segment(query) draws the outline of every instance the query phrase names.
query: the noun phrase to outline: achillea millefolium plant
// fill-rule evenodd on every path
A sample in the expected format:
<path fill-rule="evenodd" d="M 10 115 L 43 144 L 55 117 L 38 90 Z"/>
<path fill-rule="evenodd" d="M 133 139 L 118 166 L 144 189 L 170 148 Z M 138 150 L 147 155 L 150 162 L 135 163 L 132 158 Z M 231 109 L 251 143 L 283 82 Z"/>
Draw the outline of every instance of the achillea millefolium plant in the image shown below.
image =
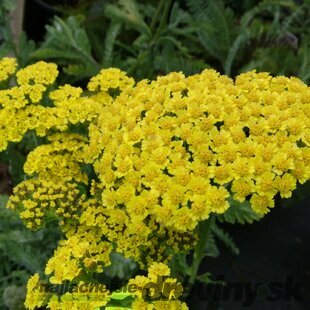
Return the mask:
<path fill-rule="evenodd" d="M 204 252 L 197 245 L 204 240 L 214 216 L 229 212 L 232 200 L 241 202 L 249 201 L 253 211 L 263 217 L 274 205 L 274 196 L 278 194 L 287 199 L 299 183 L 305 183 L 309 178 L 310 90 L 300 79 L 281 76 L 273 77 L 266 73 L 247 72 L 233 80 L 212 70 L 205 70 L 199 74 L 186 77 L 181 73 L 171 73 L 152 81 L 144 80 L 137 82 L 118 69 L 104 69 L 89 81 L 87 91 L 68 85 L 53 87 L 58 74 L 57 65 L 41 61 L 15 72 L 17 65 L 15 59 L 3 58 L 0 64 L 0 76 L 5 89 L 0 91 L 0 150 L 5 150 L 10 142 L 19 142 L 28 131 L 45 138 L 45 143 L 36 147 L 28 156 L 24 168 L 28 178 L 16 186 L 7 206 L 19 213 L 28 228 L 35 230 L 41 228 L 51 217 L 59 219 L 59 224 L 66 237 L 46 264 L 45 272 L 52 284 L 74 283 L 79 284 L 96 283 L 96 275 L 103 273 L 110 262 L 110 254 L 114 251 L 135 260 L 143 271 L 148 269 L 148 276 L 139 276 L 129 281 L 139 288 L 133 296 L 132 309 L 188 309 L 175 292 L 147 295 L 143 289 L 147 283 L 178 283 L 172 275 L 168 266 L 176 253 L 186 253 L 195 247 L 197 259 L 189 273 L 189 284 L 193 284 Z M 95 309 L 108 305 L 110 293 L 106 290 L 103 294 L 69 292 L 62 296 L 38 291 L 39 275 L 35 274 L 29 281 L 25 305 L 29 309 L 44 306 L 54 309 Z"/>

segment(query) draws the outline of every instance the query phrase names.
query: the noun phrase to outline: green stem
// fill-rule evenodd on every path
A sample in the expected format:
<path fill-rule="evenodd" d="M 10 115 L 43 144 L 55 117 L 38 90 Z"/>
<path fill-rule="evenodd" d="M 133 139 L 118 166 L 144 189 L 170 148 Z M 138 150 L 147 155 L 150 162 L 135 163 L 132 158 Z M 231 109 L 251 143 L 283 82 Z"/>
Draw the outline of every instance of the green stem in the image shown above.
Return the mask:
<path fill-rule="evenodd" d="M 187 287 L 186 288 L 184 296 L 188 296 L 196 280 L 198 273 L 200 264 L 205 256 L 206 250 L 206 246 L 208 242 L 210 235 L 211 228 L 213 221 L 213 217 L 211 214 L 210 217 L 206 220 L 200 223 L 198 227 L 198 235 L 199 239 L 194 249 L 193 260 L 192 267 L 191 265 L 190 271 L 190 275 Z"/>
<path fill-rule="evenodd" d="M 150 27 L 152 32 L 153 33 L 155 29 L 156 23 L 160 15 L 161 13 L 162 15 L 162 11 L 164 4 L 165 0 L 161 0 L 158 6 L 155 14 L 153 19 L 152 20 Z"/>
<path fill-rule="evenodd" d="M 147 56 L 149 52 L 148 51 L 148 50 L 141 52 L 138 56 L 136 61 L 131 68 L 130 67 L 127 71 L 129 75 L 133 75 L 135 74 L 138 67 L 139 67 L 140 63 L 142 63 Z"/>
<path fill-rule="evenodd" d="M 161 20 L 156 33 L 155 34 L 152 41 L 155 42 L 156 42 L 162 32 L 164 28 L 167 23 L 169 12 L 172 1 L 173 0 L 167 0 L 165 4 L 165 6 L 163 11 Z"/>
<path fill-rule="evenodd" d="M 161 0 L 157 8 L 157 10 L 153 19 L 152 20 L 150 28 L 153 35 L 148 44 L 147 48 L 139 54 L 135 63 L 128 71 L 129 75 L 134 75 L 137 69 L 140 65 L 145 59 L 148 56 L 154 51 L 154 48 L 160 35 L 164 28 L 164 27 L 167 23 L 169 12 L 171 6 L 172 0 Z M 156 30 L 156 27 L 159 18 L 160 16 L 159 24 Z"/>
<path fill-rule="evenodd" d="M 32 137 L 36 148 L 39 144 L 38 141 L 36 134 L 36 133 L 37 132 L 33 131 L 32 130 L 31 135 Z"/>

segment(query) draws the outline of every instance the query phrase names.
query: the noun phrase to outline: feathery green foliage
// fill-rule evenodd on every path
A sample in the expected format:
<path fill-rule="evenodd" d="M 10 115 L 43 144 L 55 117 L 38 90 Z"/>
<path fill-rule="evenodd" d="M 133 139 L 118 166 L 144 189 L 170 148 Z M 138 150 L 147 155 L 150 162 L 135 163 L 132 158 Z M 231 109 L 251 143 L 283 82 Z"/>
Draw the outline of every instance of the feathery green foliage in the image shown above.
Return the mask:
<path fill-rule="evenodd" d="M 254 212 L 250 206 L 249 200 L 242 203 L 236 201 L 232 199 L 230 199 L 230 208 L 222 215 L 218 215 L 218 220 L 221 222 L 226 222 L 232 224 L 237 224 L 235 223 L 244 224 L 248 223 L 250 224 L 256 221 L 260 220 L 261 216 Z"/>

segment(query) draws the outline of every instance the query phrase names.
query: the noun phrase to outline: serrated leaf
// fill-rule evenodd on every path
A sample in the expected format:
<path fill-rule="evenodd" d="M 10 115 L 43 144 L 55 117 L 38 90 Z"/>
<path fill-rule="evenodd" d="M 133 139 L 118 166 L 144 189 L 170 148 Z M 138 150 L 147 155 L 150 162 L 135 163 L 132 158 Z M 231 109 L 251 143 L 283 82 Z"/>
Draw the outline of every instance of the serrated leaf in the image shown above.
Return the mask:
<path fill-rule="evenodd" d="M 32 57 L 37 58 L 48 59 L 63 58 L 69 60 L 80 60 L 81 58 L 82 57 L 78 54 L 76 54 L 69 50 L 59 50 L 55 48 L 41 48 L 31 53 Z"/>
<path fill-rule="evenodd" d="M 217 246 L 216 243 L 214 236 L 210 230 L 208 238 L 206 245 L 206 250 L 205 252 L 206 256 L 214 257 L 218 257 L 219 255 L 219 251 Z"/>
<path fill-rule="evenodd" d="M 107 31 L 105 40 L 104 49 L 103 65 L 104 67 L 108 67 L 112 66 L 113 60 L 113 51 L 116 40 L 121 28 L 121 23 L 118 23 L 112 22 L 110 26 Z"/>
<path fill-rule="evenodd" d="M 24 67 L 29 63 L 30 59 L 30 54 L 35 50 L 36 46 L 35 42 L 31 40 L 28 40 L 26 34 L 23 30 L 19 38 L 17 52 L 17 57 L 20 67 Z"/>
<path fill-rule="evenodd" d="M 220 1 L 210 0 L 206 1 L 188 0 L 187 3 L 193 15 L 197 29 L 197 33 L 199 37 L 200 42 L 212 57 L 219 60 L 223 66 L 228 53 L 228 52 L 236 36 L 238 28 L 233 12 L 230 8 L 224 6 L 224 2 Z"/>
<path fill-rule="evenodd" d="M 175 72 L 181 71 L 187 75 L 195 74 L 200 72 L 205 68 L 209 67 L 203 60 L 197 59 L 192 59 L 181 53 L 177 52 L 171 42 L 167 42 L 164 46 L 162 52 L 156 56 L 154 63 L 154 68 L 158 71 L 166 73 L 177 71 Z"/>
<path fill-rule="evenodd" d="M 171 270 L 175 277 L 178 275 L 190 275 L 190 268 L 187 263 L 186 260 L 186 254 L 182 253 L 176 253 L 175 255 L 174 253 L 172 260 L 171 260 L 169 265 L 170 265 Z"/>
<path fill-rule="evenodd" d="M 222 222 L 227 222 L 232 224 L 239 223 L 241 224 L 250 223 L 250 224 L 261 219 L 263 217 L 262 216 L 258 214 L 251 208 L 250 203 L 249 201 L 240 202 L 236 201 L 231 198 L 229 200 L 230 207 L 224 214 L 220 215 L 218 215 L 218 219 Z"/>
<path fill-rule="evenodd" d="M 137 30 L 148 37 L 151 35 L 151 31 L 147 24 L 144 21 L 140 13 L 137 5 L 135 0 L 119 0 L 117 5 L 112 4 L 106 5 L 105 13 L 108 18 L 114 19 L 120 22 L 124 22 L 133 28 Z"/>
<path fill-rule="evenodd" d="M 169 22 L 169 28 L 178 28 L 179 30 L 178 26 L 181 24 L 186 24 L 190 23 L 191 18 L 189 13 L 181 9 L 178 2 L 175 2 L 172 7 L 171 10 Z"/>
<path fill-rule="evenodd" d="M 248 39 L 248 34 L 245 30 L 244 32 L 241 32 L 235 40 L 232 45 L 228 52 L 224 65 L 224 72 L 226 75 L 230 75 L 233 63 L 238 52 L 244 45 Z"/>
<path fill-rule="evenodd" d="M 91 45 L 85 29 L 82 26 L 80 18 L 77 16 L 70 16 L 68 19 L 64 20 L 56 16 L 52 25 L 46 25 L 47 32 L 43 43 L 40 48 L 35 51 L 31 54 L 31 57 L 39 59 L 54 59 L 58 64 L 65 65 L 75 65 L 82 66 L 84 70 L 74 71 L 73 73 L 80 76 L 80 78 L 85 78 L 97 73 L 99 69 L 99 66 L 91 55 Z"/>
<path fill-rule="evenodd" d="M 237 255 L 240 253 L 239 249 L 235 243 L 233 239 L 229 234 L 229 233 L 225 231 L 221 228 L 215 224 L 213 225 L 212 225 L 211 229 L 215 236 L 219 239 L 229 248 L 230 248 L 233 253 Z"/>

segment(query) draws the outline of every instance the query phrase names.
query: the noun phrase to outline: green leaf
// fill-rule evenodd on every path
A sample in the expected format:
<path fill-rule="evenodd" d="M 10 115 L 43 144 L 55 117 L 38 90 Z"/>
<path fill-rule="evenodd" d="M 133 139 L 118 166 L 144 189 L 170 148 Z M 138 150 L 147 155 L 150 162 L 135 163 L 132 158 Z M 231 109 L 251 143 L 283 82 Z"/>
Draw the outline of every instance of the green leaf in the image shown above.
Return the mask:
<path fill-rule="evenodd" d="M 252 9 L 246 12 L 242 17 L 240 23 L 241 23 L 241 27 L 245 29 L 245 28 L 249 26 L 249 25 L 256 15 L 257 15 L 263 12 L 275 10 L 273 9 L 280 4 L 279 3 L 278 1 L 262 1 L 256 6 Z"/>
<path fill-rule="evenodd" d="M 298 56 L 301 61 L 301 63 L 298 75 L 305 83 L 308 83 L 310 79 L 310 41 L 308 37 L 306 37 L 303 42 L 302 45 L 299 50 L 299 54 Z"/>
<path fill-rule="evenodd" d="M 14 147 L 10 147 L 7 151 L 9 167 L 10 174 L 14 185 L 18 184 L 25 179 L 25 174 L 23 170 L 23 166 L 25 162 L 25 156 L 18 150 Z"/>
<path fill-rule="evenodd" d="M 79 16 L 70 16 L 68 19 L 64 20 L 56 16 L 54 19 L 53 24 L 46 26 L 47 31 L 45 39 L 41 47 L 32 53 L 31 57 L 39 59 L 51 59 L 57 61 L 58 64 L 65 65 L 75 65 L 82 66 L 84 70 L 72 71 L 75 74 L 80 76 L 80 78 L 85 78 L 97 73 L 99 69 L 99 66 L 92 56 L 90 42 L 85 29 L 82 26 L 82 18 Z"/>
<path fill-rule="evenodd" d="M 201 282 L 203 283 L 210 284 L 217 284 L 224 285 L 226 284 L 222 281 L 218 281 L 214 280 L 211 279 L 211 273 L 204 273 L 206 274 L 198 275 L 196 279 Z"/>
<path fill-rule="evenodd" d="M 32 57 L 44 59 L 57 59 L 75 60 L 77 61 L 81 59 L 81 55 L 73 53 L 71 52 L 73 51 L 65 50 L 61 50 L 54 48 L 41 48 L 31 53 Z"/>
<path fill-rule="evenodd" d="M 246 32 L 241 32 L 235 40 L 232 45 L 228 52 L 224 65 L 224 72 L 226 75 L 230 75 L 233 64 L 234 61 L 239 50 L 244 47 L 245 44 L 249 37 L 248 33 L 245 31 Z"/>
<path fill-rule="evenodd" d="M 127 292 L 113 292 L 110 296 L 111 299 L 118 300 L 122 300 L 128 297 L 132 297 L 132 294 Z"/>
<path fill-rule="evenodd" d="M 0 195 L 0 208 L 4 208 L 8 200 L 8 196 L 6 195 Z"/>
<path fill-rule="evenodd" d="M 205 13 L 208 9 L 208 1 L 202 0 L 187 0 L 186 2 L 190 12 L 194 15 L 198 17 L 201 19 L 203 18 Z"/>
<path fill-rule="evenodd" d="M 233 224 L 238 223 L 242 224 L 249 223 L 251 224 L 255 221 L 259 221 L 262 217 L 262 216 L 253 211 L 250 205 L 250 201 L 244 201 L 243 203 L 236 201 L 231 198 L 229 199 L 230 207 L 224 214 L 222 214 L 217 216 L 220 222 L 227 222 Z"/>
<path fill-rule="evenodd" d="M 6 205 L 9 198 L 7 195 L 0 195 L 0 248 L 1 246 L 1 242 L 6 242 L 8 238 L 7 237 L 10 231 L 10 230 L 22 225 L 22 223 L 19 217 L 15 212 L 11 210 L 6 208 Z M 3 235 L 3 241 L 1 239 Z"/>
<path fill-rule="evenodd" d="M 104 67 L 108 67 L 112 66 L 113 60 L 113 51 L 116 40 L 121 28 L 121 23 L 115 22 L 111 22 L 111 24 L 107 31 L 105 40 L 104 49 L 103 65 Z"/>
<path fill-rule="evenodd" d="M 220 253 L 219 252 L 213 233 L 210 231 L 206 245 L 205 255 L 207 256 L 214 257 L 218 257 Z"/>
<path fill-rule="evenodd" d="M 111 298 L 110 300 L 104 309 L 128 309 L 132 309 L 131 305 L 134 300 L 134 298 L 132 294 L 128 293 L 122 293 L 113 292 L 111 296 L 109 297 Z"/>
<path fill-rule="evenodd" d="M 187 56 L 176 51 L 174 47 L 171 42 L 167 42 L 163 48 L 162 52 L 155 57 L 154 66 L 157 71 L 167 73 L 175 71 L 177 72 L 182 71 L 185 75 L 189 75 L 199 73 L 206 68 L 209 67 L 203 60 L 198 59 L 194 59 L 190 56 L 191 55 Z"/>
<path fill-rule="evenodd" d="M 213 283 L 213 282 L 211 278 L 211 273 L 207 273 L 197 276 L 197 278 L 196 279 L 201 282 L 208 284 Z"/>
<path fill-rule="evenodd" d="M 112 252 L 110 256 L 111 264 L 106 268 L 105 269 L 105 275 L 109 277 L 113 278 L 117 277 L 121 279 L 130 279 L 133 274 L 136 268 L 136 264 L 133 260 L 126 258 L 122 255 L 116 252 Z"/>
<path fill-rule="evenodd" d="M 192 12 L 200 42 L 212 57 L 219 60 L 223 66 L 229 50 L 236 37 L 238 27 L 233 12 L 230 8 L 224 6 L 224 2 L 212 0 L 205 1 L 187 0 L 187 4 Z"/>
<path fill-rule="evenodd" d="M 221 228 L 214 224 L 211 228 L 212 231 L 216 237 L 220 240 L 229 248 L 230 248 L 233 253 L 237 255 L 240 253 L 239 249 L 235 243 L 233 239 L 229 234 L 229 233 L 225 231 Z"/>
<path fill-rule="evenodd" d="M 19 38 L 17 52 L 17 56 L 18 62 L 20 67 L 25 67 L 30 61 L 30 54 L 34 52 L 36 46 L 34 41 L 30 40 L 27 39 L 27 36 L 25 32 L 23 30 Z"/>
<path fill-rule="evenodd" d="M 190 275 L 190 268 L 186 261 L 186 254 L 184 253 L 177 253 L 175 254 L 174 254 L 172 259 L 169 264 L 172 272 L 173 276 L 176 277 L 179 275 L 183 276 L 188 275 Z"/>
<path fill-rule="evenodd" d="M 142 34 L 146 35 L 147 37 L 151 37 L 151 31 L 147 24 L 144 21 L 139 11 L 137 4 L 135 0 L 119 0 L 117 5 L 108 4 L 105 10 L 105 13 L 107 17 L 124 23 L 137 30 Z"/>
<path fill-rule="evenodd" d="M 169 22 L 169 26 L 168 24 L 169 29 L 173 28 L 180 29 L 180 25 L 185 24 L 187 27 L 191 20 L 191 17 L 189 13 L 181 9 L 178 2 L 174 2 L 176 3 L 173 3 L 171 10 Z"/>

